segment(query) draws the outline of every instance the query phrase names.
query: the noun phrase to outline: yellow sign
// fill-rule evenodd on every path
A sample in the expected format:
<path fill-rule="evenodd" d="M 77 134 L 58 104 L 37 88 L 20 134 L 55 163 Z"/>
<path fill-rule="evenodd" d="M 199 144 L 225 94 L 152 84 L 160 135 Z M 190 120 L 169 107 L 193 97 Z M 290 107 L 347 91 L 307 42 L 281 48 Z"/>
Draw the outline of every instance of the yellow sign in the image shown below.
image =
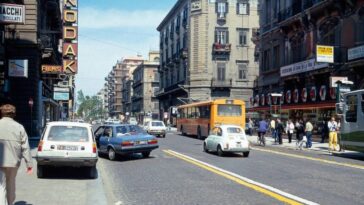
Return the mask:
<path fill-rule="evenodd" d="M 329 46 L 317 45 L 316 50 L 316 54 L 317 56 L 316 61 L 318 62 L 333 63 L 334 61 L 334 48 L 333 46 Z"/>

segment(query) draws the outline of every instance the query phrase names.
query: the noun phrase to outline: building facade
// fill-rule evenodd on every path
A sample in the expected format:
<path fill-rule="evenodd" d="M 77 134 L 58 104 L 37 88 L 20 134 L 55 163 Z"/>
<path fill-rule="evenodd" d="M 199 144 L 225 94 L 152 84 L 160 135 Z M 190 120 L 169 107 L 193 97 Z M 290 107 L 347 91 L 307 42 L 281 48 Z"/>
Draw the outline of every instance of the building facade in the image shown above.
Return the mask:
<path fill-rule="evenodd" d="M 158 69 L 160 57 L 159 56 L 159 52 L 149 52 L 149 60 L 145 61 L 136 68 L 133 73 L 133 86 L 132 107 L 132 114 L 137 117 L 138 122 L 143 122 L 144 117 L 147 116 L 154 119 L 159 119 L 159 104 L 158 100 L 155 95 L 159 90 L 159 76 Z"/>
<path fill-rule="evenodd" d="M 60 119 L 62 110 L 62 104 L 55 100 L 53 94 L 55 85 L 62 81 L 59 75 L 44 74 L 42 65 L 62 65 L 62 48 L 59 43 L 62 38 L 62 15 L 63 7 L 58 0 L 29 0 L 25 1 L 19 0 L 5 0 L 0 3 L 2 11 L 8 10 L 3 8 L 8 7 L 14 8 L 17 12 L 10 14 L 3 13 L 0 15 L 19 15 L 12 19 L 20 22 L 5 22 L 3 17 L 0 23 L 0 96 L 2 103 L 10 102 L 16 106 L 17 110 L 16 120 L 25 126 L 27 132 L 31 137 L 36 136 L 40 136 L 43 128 L 46 122 Z"/>
<path fill-rule="evenodd" d="M 261 7 L 260 22 L 260 35 L 255 42 L 259 45 L 260 73 L 255 90 L 250 102 L 254 107 L 249 111 L 265 113 L 283 113 L 282 117 L 295 119 L 310 118 L 317 123 L 327 119 L 335 114 L 336 90 L 330 81 L 330 77 L 346 77 L 355 83 L 352 89 L 364 88 L 363 73 L 363 62 L 364 52 L 363 48 L 364 40 L 363 25 L 364 0 L 345 1 L 323 0 L 287 0 L 283 1 L 269 0 L 263 0 L 259 3 Z M 333 48 L 333 62 L 321 62 L 316 59 L 321 55 L 317 53 L 317 46 L 329 46 Z"/>
<path fill-rule="evenodd" d="M 216 98 L 220 98 L 243 99 L 247 102 L 252 93 L 253 82 L 256 78 L 258 73 L 258 63 L 254 57 L 255 53 L 255 46 L 251 39 L 256 32 L 259 26 L 259 19 L 257 10 L 258 2 L 254 0 L 178 0 L 174 6 L 160 24 L 157 29 L 160 33 L 160 90 L 157 96 L 160 101 L 160 111 L 161 115 L 165 112 L 172 106 L 180 105 L 187 102 L 208 100 Z"/>

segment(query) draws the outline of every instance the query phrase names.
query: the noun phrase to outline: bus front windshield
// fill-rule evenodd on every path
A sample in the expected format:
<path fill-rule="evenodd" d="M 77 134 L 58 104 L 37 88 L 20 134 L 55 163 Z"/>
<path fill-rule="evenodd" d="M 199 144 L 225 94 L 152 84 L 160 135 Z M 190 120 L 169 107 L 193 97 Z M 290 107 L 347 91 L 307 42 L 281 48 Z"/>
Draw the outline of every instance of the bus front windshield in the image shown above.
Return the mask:
<path fill-rule="evenodd" d="M 241 116 L 242 114 L 242 110 L 241 105 L 218 105 L 218 115 L 221 116 Z"/>

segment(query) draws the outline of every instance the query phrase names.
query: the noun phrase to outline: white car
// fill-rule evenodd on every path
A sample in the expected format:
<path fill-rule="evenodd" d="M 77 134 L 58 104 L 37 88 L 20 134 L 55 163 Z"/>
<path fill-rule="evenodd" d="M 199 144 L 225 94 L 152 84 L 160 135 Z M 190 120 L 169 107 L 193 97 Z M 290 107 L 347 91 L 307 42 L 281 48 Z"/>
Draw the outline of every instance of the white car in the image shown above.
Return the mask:
<path fill-rule="evenodd" d="M 146 123 L 148 124 L 144 125 L 144 128 L 148 134 L 157 136 L 165 138 L 167 128 L 166 127 L 163 122 L 164 121 L 159 121 L 153 120 L 148 122 Z"/>
<path fill-rule="evenodd" d="M 244 157 L 248 157 L 250 150 L 250 145 L 245 133 L 244 129 L 239 126 L 233 125 L 220 125 L 222 126 L 217 126 L 213 128 L 209 136 L 205 140 L 203 146 L 203 150 L 206 152 L 217 152 L 218 155 L 221 156 L 228 152 L 237 153 L 242 152 Z"/>
<path fill-rule="evenodd" d="M 89 176 L 91 178 L 97 178 L 96 166 L 98 158 L 97 157 L 97 153 L 96 142 L 92 130 L 91 125 L 86 123 L 68 122 L 49 122 L 47 125 L 39 143 L 36 156 L 37 164 L 37 174 L 38 178 L 44 177 L 46 170 L 45 168 L 49 166 L 58 167 L 68 166 L 73 167 L 84 167 L 88 168 Z"/>
<path fill-rule="evenodd" d="M 135 118 L 131 117 L 129 120 L 129 124 L 132 125 L 137 125 L 138 123 L 138 122 Z"/>

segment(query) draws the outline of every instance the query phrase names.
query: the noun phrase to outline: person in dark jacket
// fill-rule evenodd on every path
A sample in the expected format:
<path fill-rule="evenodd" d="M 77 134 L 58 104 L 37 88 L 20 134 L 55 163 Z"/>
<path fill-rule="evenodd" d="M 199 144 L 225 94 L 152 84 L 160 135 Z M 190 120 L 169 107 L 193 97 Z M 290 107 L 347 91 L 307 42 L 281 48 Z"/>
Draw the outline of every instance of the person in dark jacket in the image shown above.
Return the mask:
<path fill-rule="evenodd" d="M 277 140 L 279 144 L 283 144 L 282 137 L 283 131 L 284 133 L 284 128 L 283 124 L 280 119 L 277 119 L 276 132 L 276 133 L 278 139 Z"/>

